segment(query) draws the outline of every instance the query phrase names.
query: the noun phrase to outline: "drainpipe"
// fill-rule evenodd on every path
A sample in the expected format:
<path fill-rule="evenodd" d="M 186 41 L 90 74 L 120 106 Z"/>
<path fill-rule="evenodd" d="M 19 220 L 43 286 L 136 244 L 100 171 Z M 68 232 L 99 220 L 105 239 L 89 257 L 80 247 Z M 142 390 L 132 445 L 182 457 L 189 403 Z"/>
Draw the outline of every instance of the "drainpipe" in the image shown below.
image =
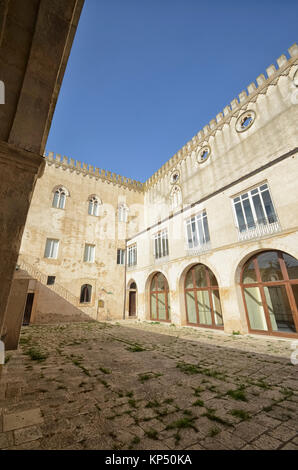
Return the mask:
<path fill-rule="evenodd" d="M 125 321 L 125 317 L 126 299 L 126 283 L 127 265 L 127 241 L 125 238 L 125 255 L 124 272 L 124 297 L 123 314 L 123 318 Z"/>

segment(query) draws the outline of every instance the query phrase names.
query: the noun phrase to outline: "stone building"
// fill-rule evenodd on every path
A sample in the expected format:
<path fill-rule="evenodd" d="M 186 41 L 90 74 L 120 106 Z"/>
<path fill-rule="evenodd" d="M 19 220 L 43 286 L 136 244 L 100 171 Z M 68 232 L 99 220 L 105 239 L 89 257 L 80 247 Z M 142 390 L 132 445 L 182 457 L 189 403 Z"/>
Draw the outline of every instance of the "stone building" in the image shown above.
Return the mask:
<path fill-rule="evenodd" d="M 16 277 L 30 279 L 25 316 L 25 322 L 73 321 L 84 318 L 103 320 L 135 317 L 141 320 L 161 321 L 223 330 L 227 332 L 253 333 L 298 337 L 298 185 L 297 147 L 298 97 L 298 47 L 295 43 L 289 50 L 289 57 L 283 55 L 251 84 L 192 139 L 143 184 L 59 155 L 47 154 L 44 174 L 37 182 L 24 232 Z"/>

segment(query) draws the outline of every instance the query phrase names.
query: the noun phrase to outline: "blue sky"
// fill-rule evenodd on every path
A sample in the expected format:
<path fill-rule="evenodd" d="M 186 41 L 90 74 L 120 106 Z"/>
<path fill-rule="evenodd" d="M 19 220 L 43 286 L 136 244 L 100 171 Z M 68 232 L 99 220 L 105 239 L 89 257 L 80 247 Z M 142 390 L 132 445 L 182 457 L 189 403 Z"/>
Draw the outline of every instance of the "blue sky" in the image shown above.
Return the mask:
<path fill-rule="evenodd" d="M 297 41 L 298 2 L 294 0 L 201 1 L 197 0 L 85 0 L 84 6 L 58 100 L 46 149 L 144 182 L 220 111 L 250 83 L 283 53 L 288 56 L 287 48 Z"/>

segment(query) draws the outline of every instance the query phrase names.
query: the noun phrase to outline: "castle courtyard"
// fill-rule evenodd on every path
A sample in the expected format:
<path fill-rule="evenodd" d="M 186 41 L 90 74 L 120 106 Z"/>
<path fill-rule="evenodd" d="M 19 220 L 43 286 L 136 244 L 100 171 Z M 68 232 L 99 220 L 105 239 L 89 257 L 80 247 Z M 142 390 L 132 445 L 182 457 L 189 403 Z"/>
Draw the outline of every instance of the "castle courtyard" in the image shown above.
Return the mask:
<path fill-rule="evenodd" d="M 22 328 L 19 350 L 6 353 L 6 366 L 2 368 L 0 388 L 0 449 L 67 449 L 153 450 L 195 449 L 298 449 L 297 418 L 298 384 L 296 367 L 291 362 L 292 340 L 248 335 L 230 334 L 219 331 L 162 324 L 157 322 L 126 321 L 110 323 L 86 322 L 55 325 L 33 325 Z"/>

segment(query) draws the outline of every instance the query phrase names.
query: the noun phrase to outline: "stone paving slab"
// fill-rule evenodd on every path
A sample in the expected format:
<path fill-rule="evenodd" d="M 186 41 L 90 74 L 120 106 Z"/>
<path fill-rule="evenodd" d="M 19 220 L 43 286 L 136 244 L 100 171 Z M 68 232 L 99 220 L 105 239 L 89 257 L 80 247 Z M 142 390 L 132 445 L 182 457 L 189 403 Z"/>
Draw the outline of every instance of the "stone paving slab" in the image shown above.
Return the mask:
<path fill-rule="evenodd" d="M 204 450 L 209 449 L 298 449 L 298 391 L 297 368 L 291 362 L 291 341 L 228 334 L 198 329 L 164 325 L 153 322 L 120 322 L 108 323 L 83 323 L 23 327 L 19 350 L 7 353 L 0 379 L 0 449 L 109 449 L 145 449 L 149 450 L 190 449 Z"/>
<path fill-rule="evenodd" d="M 35 408 L 37 409 L 32 409 L 17 413 L 3 414 L 3 430 L 4 432 L 26 427 L 31 426 L 35 424 L 39 424 L 43 422 L 43 417 L 41 416 L 41 412 L 39 408 Z"/>

